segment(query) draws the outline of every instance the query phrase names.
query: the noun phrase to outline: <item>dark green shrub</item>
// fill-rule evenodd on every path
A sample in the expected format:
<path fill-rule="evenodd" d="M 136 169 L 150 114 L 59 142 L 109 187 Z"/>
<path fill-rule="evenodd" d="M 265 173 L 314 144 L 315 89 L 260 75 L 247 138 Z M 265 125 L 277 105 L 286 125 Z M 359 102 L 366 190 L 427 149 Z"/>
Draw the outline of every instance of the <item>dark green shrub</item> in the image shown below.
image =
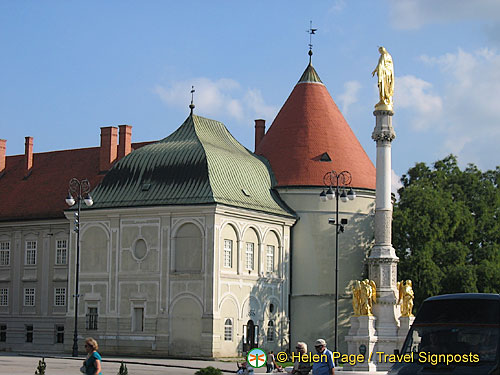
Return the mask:
<path fill-rule="evenodd" d="M 199 370 L 194 374 L 196 375 L 222 375 L 222 371 L 220 369 L 210 366 Z"/>
<path fill-rule="evenodd" d="M 128 375 L 128 370 L 124 362 L 122 361 L 120 366 L 119 371 L 117 375 Z"/>
<path fill-rule="evenodd" d="M 44 358 L 41 358 L 43 359 L 39 361 L 38 366 L 35 372 L 35 375 L 45 375 L 46 364 L 44 360 Z"/>

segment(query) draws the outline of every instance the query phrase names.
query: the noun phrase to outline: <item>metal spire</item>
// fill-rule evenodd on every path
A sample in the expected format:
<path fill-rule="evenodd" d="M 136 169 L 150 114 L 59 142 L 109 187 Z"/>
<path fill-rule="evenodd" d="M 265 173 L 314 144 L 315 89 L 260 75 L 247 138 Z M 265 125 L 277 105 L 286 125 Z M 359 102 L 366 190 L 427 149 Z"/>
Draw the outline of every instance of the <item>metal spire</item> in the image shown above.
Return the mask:
<path fill-rule="evenodd" d="M 195 107 L 193 100 L 194 102 L 194 94 L 195 90 L 193 85 L 192 87 L 191 92 L 192 99 L 191 97 L 191 102 L 189 106 L 190 110 L 190 115 L 194 114 L 193 113 L 193 110 Z"/>
<path fill-rule="evenodd" d="M 313 28 L 312 27 L 312 21 L 310 21 L 310 28 L 305 32 L 308 32 L 310 36 L 309 51 L 308 53 L 309 57 L 309 64 L 311 64 L 313 52 L 312 51 L 312 46 L 313 48 L 312 41 L 312 35 L 319 29 Z"/>

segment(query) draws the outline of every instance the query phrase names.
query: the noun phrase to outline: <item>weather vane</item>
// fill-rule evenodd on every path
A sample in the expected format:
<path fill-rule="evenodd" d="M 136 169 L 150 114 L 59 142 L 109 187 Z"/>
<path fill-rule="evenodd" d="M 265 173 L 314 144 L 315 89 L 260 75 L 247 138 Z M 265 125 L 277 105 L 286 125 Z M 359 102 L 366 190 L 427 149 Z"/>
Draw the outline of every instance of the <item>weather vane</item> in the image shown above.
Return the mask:
<path fill-rule="evenodd" d="M 189 107 L 191 111 L 190 113 L 192 116 L 193 112 L 194 107 L 195 109 L 194 100 L 194 94 L 195 90 L 193 85 L 192 88 L 190 92 L 191 92 L 191 105 L 190 103 Z"/>
<path fill-rule="evenodd" d="M 310 22 L 310 28 L 305 32 L 308 32 L 310 36 L 309 51 L 308 53 L 310 58 L 310 62 L 311 64 L 312 54 L 313 54 L 312 49 L 313 45 L 312 44 L 312 36 L 317 30 L 316 28 L 312 28 L 312 19 Z"/>

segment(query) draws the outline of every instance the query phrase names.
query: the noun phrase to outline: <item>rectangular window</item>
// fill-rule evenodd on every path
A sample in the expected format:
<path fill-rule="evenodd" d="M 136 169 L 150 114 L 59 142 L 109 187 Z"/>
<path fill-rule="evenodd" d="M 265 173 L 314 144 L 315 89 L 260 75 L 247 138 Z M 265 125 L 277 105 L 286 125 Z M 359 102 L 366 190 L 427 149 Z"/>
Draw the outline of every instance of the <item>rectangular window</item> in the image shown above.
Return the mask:
<path fill-rule="evenodd" d="M 267 273 L 272 273 L 274 270 L 274 253 L 275 247 L 272 245 L 267 245 L 266 264 L 266 269 Z"/>
<path fill-rule="evenodd" d="M 26 342 L 31 343 L 33 342 L 33 325 L 27 325 L 25 326 L 26 336 Z"/>
<path fill-rule="evenodd" d="M 7 325 L 0 325 L 0 342 L 6 342 L 7 329 Z"/>
<path fill-rule="evenodd" d="M 134 308 L 134 313 L 133 320 L 134 318 L 133 325 L 133 331 L 136 332 L 143 332 L 144 330 L 144 310 L 143 306 L 138 308 Z"/>
<path fill-rule="evenodd" d="M 8 302 L 9 292 L 8 288 L 1 288 L 0 291 L 0 306 L 8 306 Z"/>
<path fill-rule="evenodd" d="M 24 291 L 24 306 L 35 306 L 35 288 L 25 288 Z"/>
<path fill-rule="evenodd" d="M 59 265 L 63 265 L 67 264 L 67 240 L 57 240 L 56 243 L 56 264 Z"/>
<path fill-rule="evenodd" d="M 10 264 L 10 242 L 0 242 L 0 266 L 9 266 Z"/>
<path fill-rule="evenodd" d="M 66 288 L 55 288 L 54 291 L 54 305 L 57 306 L 65 306 L 66 304 Z"/>
<path fill-rule="evenodd" d="M 89 307 L 88 309 L 86 325 L 86 329 L 89 330 L 97 330 L 98 328 L 98 312 L 97 307 Z"/>
<path fill-rule="evenodd" d="M 56 337 L 55 336 L 56 343 L 64 343 L 64 326 L 62 325 L 56 325 L 55 329 L 55 333 Z"/>
<path fill-rule="evenodd" d="M 232 253 L 233 241 L 231 240 L 224 240 L 224 267 L 229 268 L 233 267 L 232 266 Z"/>
<path fill-rule="evenodd" d="M 246 269 L 249 270 L 253 270 L 254 268 L 254 243 L 247 243 L 246 246 Z"/>
<path fill-rule="evenodd" d="M 26 241 L 26 250 L 25 265 L 36 265 L 37 242 L 35 241 Z"/>

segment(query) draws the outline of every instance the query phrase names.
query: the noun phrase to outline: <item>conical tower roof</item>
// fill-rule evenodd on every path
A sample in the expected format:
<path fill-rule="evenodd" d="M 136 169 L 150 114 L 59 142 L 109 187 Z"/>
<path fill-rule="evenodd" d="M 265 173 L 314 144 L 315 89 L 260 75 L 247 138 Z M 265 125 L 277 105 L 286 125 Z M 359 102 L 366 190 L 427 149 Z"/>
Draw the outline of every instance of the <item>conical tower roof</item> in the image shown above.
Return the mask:
<path fill-rule="evenodd" d="M 256 153 L 264 156 L 269 160 L 279 187 L 290 186 L 323 186 L 323 176 L 329 171 L 334 170 L 338 172 L 346 170 L 352 174 L 352 187 L 375 189 L 376 181 L 376 172 L 374 166 L 322 82 L 310 62 L 303 74 L 267 132 L 256 148 Z"/>

